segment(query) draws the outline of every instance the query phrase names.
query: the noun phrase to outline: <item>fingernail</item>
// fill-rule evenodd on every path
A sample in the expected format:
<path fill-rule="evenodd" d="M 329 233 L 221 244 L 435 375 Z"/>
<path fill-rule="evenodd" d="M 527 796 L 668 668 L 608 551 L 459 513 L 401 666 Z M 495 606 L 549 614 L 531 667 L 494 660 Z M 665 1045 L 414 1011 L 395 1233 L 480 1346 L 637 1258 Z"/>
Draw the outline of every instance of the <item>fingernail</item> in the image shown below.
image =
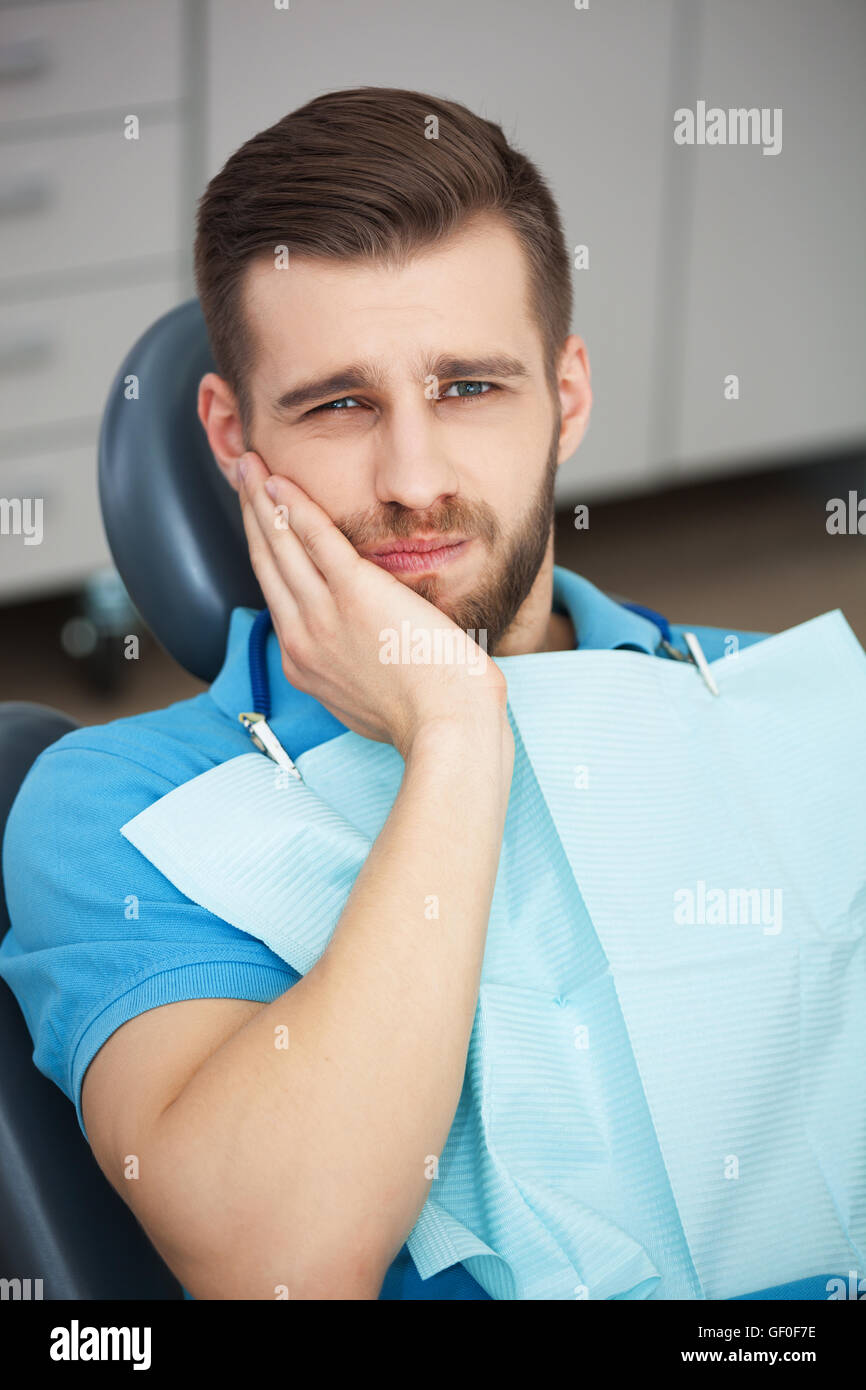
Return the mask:
<path fill-rule="evenodd" d="M 279 491 L 278 490 L 278 484 L 274 478 L 269 478 L 265 484 L 264 489 L 272 500 L 278 500 Z"/>
<path fill-rule="evenodd" d="M 246 455 L 243 455 L 240 460 L 239 465 L 239 473 L 242 480 L 245 479 L 249 466 L 249 461 Z"/>

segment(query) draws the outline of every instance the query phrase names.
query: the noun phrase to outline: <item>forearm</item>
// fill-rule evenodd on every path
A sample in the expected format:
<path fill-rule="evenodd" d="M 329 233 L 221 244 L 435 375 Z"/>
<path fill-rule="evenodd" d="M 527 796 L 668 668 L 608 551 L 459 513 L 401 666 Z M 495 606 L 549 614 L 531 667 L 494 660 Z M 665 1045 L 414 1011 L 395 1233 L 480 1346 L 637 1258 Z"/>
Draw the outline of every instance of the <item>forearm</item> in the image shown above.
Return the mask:
<path fill-rule="evenodd" d="M 290 1297 L 375 1296 L 388 1265 L 402 1245 L 429 1194 L 428 1160 L 441 1153 L 459 1101 L 474 1013 L 512 772 L 513 742 L 504 713 L 469 725 L 440 723 L 423 729 L 407 754 L 405 775 L 394 806 L 353 887 L 328 947 L 315 967 L 278 999 L 265 1007 L 207 1060 L 160 1119 L 151 1145 L 155 1189 L 170 1190 L 175 1209 L 196 1207 L 201 1235 L 193 1265 L 175 1269 L 197 1297 L 273 1298 L 275 1285 L 287 1285 Z M 276 1030 L 288 1029 L 288 1048 L 275 1047 Z"/>

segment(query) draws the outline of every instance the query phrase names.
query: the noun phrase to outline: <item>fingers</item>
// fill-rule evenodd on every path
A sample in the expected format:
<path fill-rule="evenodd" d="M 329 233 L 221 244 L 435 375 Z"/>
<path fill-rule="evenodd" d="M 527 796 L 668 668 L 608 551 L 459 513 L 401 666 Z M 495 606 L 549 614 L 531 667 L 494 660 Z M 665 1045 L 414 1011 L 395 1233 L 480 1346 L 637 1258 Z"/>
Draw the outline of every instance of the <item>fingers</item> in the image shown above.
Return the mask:
<path fill-rule="evenodd" d="M 289 589 L 296 606 L 310 612 L 320 609 L 330 598 L 327 583 L 289 523 L 287 505 L 273 502 L 264 491 L 264 483 L 273 477 L 257 454 L 247 454 L 248 465 L 246 476 L 239 481 L 239 494 L 248 537 L 254 537 L 260 552 L 262 544 L 268 555 L 261 560 L 269 575 L 277 575 L 276 584 Z M 246 512 L 255 518 L 256 528 L 247 527 Z"/>
<path fill-rule="evenodd" d="M 352 545 L 322 508 L 302 489 L 284 476 L 276 474 L 266 474 L 265 466 L 256 454 L 248 454 L 244 457 L 250 460 L 246 481 L 248 490 L 269 496 L 264 491 L 264 483 L 270 484 L 273 502 L 285 509 L 283 513 L 291 531 L 300 541 L 306 554 L 331 587 L 347 583 L 358 566 L 359 556 Z"/>
<path fill-rule="evenodd" d="M 242 482 L 239 487 L 243 525 L 245 530 L 252 565 L 275 626 L 281 621 L 294 620 L 298 615 L 298 605 L 279 568 L 274 552 L 260 523 L 251 499 L 245 492 Z"/>

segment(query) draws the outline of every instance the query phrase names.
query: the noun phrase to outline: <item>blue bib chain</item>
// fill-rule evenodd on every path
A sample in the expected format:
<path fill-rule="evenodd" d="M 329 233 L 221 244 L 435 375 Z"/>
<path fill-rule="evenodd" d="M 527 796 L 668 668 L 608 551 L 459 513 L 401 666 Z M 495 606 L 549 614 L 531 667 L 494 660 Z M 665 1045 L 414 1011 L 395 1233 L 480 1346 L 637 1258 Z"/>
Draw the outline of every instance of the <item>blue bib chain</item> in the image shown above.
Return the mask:
<path fill-rule="evenodd" d="M 266 606 L 256 616 L 251 629 L 248 651 L 253 710 L 239 713 L 238 719 L 248 731 L 254 744 L 294 778 L 303 781 L 300 772 L 275 735 L 268 722 L 271 712 L 271 696 L 267 670 L 266 647 L 272 621 L 269 610 Z"/>
<path fill-rule="evenodd" d="M 271 702 L 266 659 L 266 648 L 268 636 L 272 626 L 272 620 L 269 610 L 266 606 L 256 616 L 250 633 L 248 655 L 253 709 L 258 712 L 266 719 L 270 718 Z"/>

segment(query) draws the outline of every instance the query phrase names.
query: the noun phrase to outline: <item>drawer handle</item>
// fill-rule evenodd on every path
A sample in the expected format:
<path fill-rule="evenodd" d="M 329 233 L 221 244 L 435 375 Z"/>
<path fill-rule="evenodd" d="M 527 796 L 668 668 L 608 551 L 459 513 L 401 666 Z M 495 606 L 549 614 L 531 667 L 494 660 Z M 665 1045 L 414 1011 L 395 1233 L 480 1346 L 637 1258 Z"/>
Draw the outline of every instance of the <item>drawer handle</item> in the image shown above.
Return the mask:
<path fill-rule="evenodd" d="M 22 79 L 29 79 L 44 74 L 49 67 L 49 46 L 44 36 L 34 36 L 0 45 L 0 81 L 12 81 Z"/>
<path fill-rule="evenodd" d="M 25 175 L 16 181 L 0 185 L 0 217 L 32 215 L 45 210 L 51 202 L 52 185 L 44 177 L 35 175 Z"/>
<path fill-rule="evenodd" d="M 0 339 L 0 372 L 26 371 L 44 365 L 53 356 L 53 343 L 50 337 L 45 334 L 38 335 L 33 334 L 28 337 L 24 336 L 4 342 Z"/>

